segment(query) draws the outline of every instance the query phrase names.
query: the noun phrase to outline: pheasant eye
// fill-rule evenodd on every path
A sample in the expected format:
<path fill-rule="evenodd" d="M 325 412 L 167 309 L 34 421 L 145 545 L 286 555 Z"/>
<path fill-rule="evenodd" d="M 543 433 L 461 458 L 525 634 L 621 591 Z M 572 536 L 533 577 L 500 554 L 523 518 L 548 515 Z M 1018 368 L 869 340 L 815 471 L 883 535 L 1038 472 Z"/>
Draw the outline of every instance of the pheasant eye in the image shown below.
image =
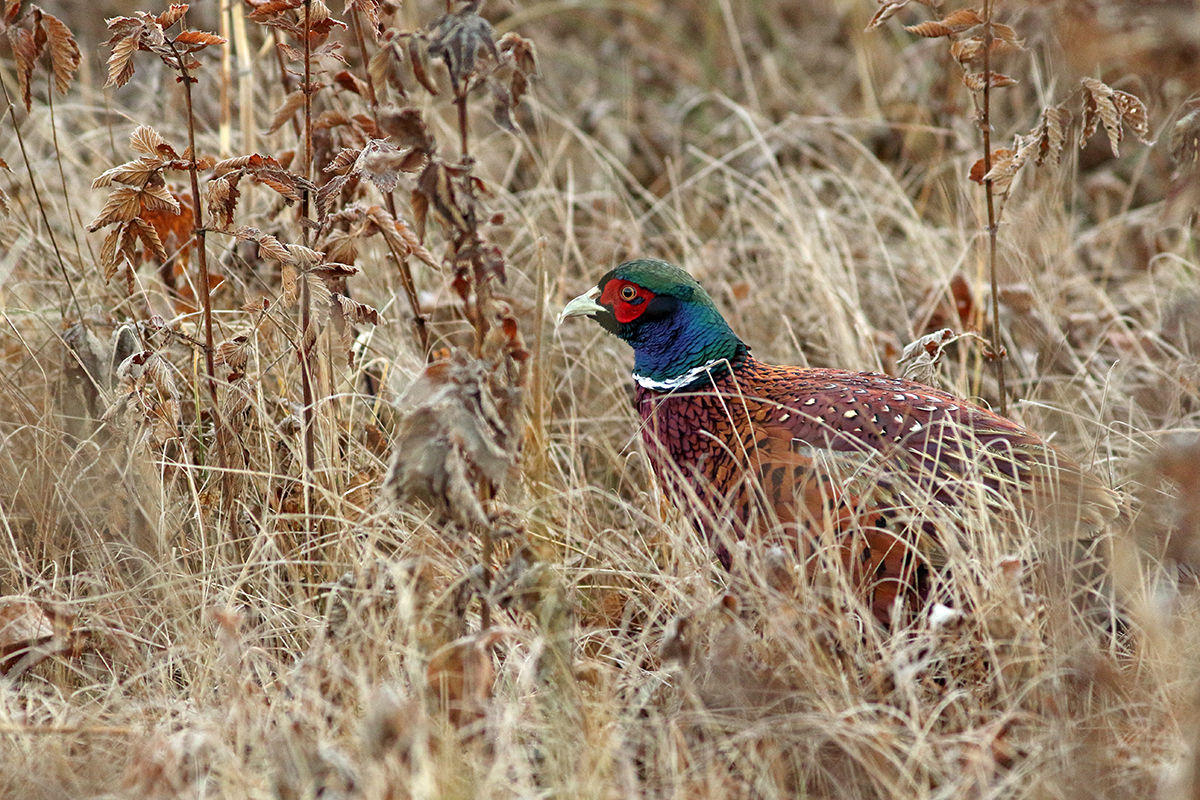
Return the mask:
<path fill-rule="evenodd" d="M 637 295 L 636 289 L 631 285 L 626 285 L 621 290 L 621 298 L 627 302 L 635 299 Z"/>

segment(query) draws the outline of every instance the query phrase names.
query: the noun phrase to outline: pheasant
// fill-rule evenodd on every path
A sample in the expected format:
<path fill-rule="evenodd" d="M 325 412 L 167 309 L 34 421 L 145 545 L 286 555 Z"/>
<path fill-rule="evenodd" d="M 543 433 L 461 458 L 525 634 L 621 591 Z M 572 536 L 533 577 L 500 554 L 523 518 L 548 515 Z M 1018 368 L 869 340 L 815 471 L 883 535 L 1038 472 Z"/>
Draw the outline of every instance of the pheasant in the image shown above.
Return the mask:
<path fill-rule="evenodd" d="M 842 566 L 876 619 L 887 626 L 897 603 L 910 608 L 927 598 L 932 572 L 944 561 L 940 540 L 947 522 L 975 507 L 1010 518 L 1035 516 L 1082 539 L 1117 515 L 1115 495 L 1068 457 L 1016 423 L 979 406 L 917 382 L 875 373 L 770 365 L 757 360 L 724 319 L 705 290 L 686 271 L 660 260 L 641 259 L 624 263 L 602 277 L 595 287 L 566 304 L 557 321 L 587 315 L 634 348 L 635 400 L 650 465 L 675 503 L 693 512 L 727 570 L 732 562 L 729 537 L 762 541 L 779 536 L 804 543 L 812 571 L 817 544 L 831 536 Z"/>

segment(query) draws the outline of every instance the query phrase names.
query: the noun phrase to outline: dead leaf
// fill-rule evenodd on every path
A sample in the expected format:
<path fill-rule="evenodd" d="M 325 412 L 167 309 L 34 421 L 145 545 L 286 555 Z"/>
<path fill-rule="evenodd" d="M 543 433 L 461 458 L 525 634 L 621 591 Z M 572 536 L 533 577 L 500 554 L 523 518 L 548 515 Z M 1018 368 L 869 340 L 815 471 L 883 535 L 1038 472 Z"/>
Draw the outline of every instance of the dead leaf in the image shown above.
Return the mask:
<path fill-rule="evenodd" d="M 460 638 L 444 646 L 433 654 L 426 670 L 427 687 L 432 698 L 454 727 L 460 727 L 480 720 L 486 715 L 486 704 L 491 697 L 495 674 L 491 651 L 502 636 L 493 630 Z"/>
<path fill-rule="evenodd" d="M 393 454 L 383 486 L 399 501 L 418 500 L 440 512 L 445 518 L 466 525 L 487 525 L 488 517 L 476 491 L 476 483 L 484 479 L 501 488 L 514 479 L 522 429 L 519 419 L 521 390 L 508 384 L 503 366 L 475 359 L 457 350 L 448 359 L 430 364 L 399 401 L 404 414 L 397 430 Z"/>
<path fill-rule="evenodd" d="M 1169 151 L 1177 169 L 1181 172 L 1189 172 L 1194 170 L 1200 161 L 1200 108 L 1192 110 L 1175 122 L 1172 127 L 1169 139 Z"/>
<path fill-rule="evenodd" d="M 1082 148 L 1095 132 L 1099 124 L 1103 124 L 1114 156 L 1119 156 L 1119 146 L 1123 136 L 1123 125 L 1128 125 L 1138 139 L 1145 144 L 1153 143 L 1148 139 L 1149 133 L 1146 108 L 1140 99 L 1131 94 L 1113 89 L 1095 78 L 1085 77 L 1081 81 L 1084 105 L 1083 112 L 1083 132 L 1079 141 Z"/>
<path fill-rule="evenodd" d="M 499 62 L 499 54 L 495 43 L 491 24 L 477 13 L 482 0 L 470 0 L 458 12 L 445 15 L 430 25 L 428 53 L 431 58 L 439 58 L 445 63 L 450 76 L 452 86 L 457 94 L 476 72 L 476 65 L 481 53 L 490 56 L 495 62 Z"/>

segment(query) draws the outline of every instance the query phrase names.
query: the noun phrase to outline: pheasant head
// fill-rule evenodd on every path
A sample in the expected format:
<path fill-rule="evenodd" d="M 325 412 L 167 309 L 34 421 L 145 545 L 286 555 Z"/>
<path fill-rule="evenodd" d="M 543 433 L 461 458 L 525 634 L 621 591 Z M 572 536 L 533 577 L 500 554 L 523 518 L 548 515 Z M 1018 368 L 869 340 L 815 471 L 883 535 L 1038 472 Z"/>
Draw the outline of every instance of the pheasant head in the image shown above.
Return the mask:
<path fill-rule="evenodd" d="M 685 271 L 664 261 L 653 259 L 640 259 L 625 263 L 605 274 L 594 288 L 568 303 L 559 316 L 558 323 L 571 316 L 588 316 L 633 347 L 635 354 L 633 376 L 641 387 L 662 391 L 686 388 L 705 379 L 719 376 L 745 358 L 748 348 L 730 328 L 705 290 Z"/>

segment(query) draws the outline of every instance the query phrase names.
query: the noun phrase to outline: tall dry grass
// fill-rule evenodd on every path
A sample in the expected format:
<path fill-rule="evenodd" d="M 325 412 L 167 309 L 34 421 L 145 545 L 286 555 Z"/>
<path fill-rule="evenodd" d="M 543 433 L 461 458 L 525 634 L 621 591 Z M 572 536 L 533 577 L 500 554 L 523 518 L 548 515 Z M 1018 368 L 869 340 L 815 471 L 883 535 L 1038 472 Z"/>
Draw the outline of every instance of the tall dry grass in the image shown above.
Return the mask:
<path fill-rule="evenodd" d="M 538 47 L 539 78 L 512 111 L 519 133 L 498 126 L 486 90 L 457 104 L 444 62 L 419 45 L 436 97 L 423 88 L 400 38 L 402 97 L 375 75 L 376 104 L 364 84 L 376 41 L 366 13 L 331 9 L 346 62 L 310 57 L 322 83 L 309 110 L 276 117 L 302 72 L 282 74 L 272 29 L 193 8 L 186 23 L 230 40 L 199 53 L 190 119 L 174 72 L 139 50 L 130 84 L 101 90 L 109 50 L 82 38 L 84 72 L 65 95 L 48 95 L 48 62 L 33 70 L 28 112 L 18 98 L 18 60 L 1 44 L 0 72 L 14 105 L 0 128 L 8 213 L 0 217 L 0 538 L 0 792 L 9 797 L 479 797 L 486 796 L 875 797 L 1176 797 L 1194 793 L 1199 629 L 1196 606 L 1198 298 L 1186 141 L 1194 70 L 1184 56 L 1191 31 L 1167 10 L 1112 2 L 1101 16 L 1070 4 L 998 5 L 1026 41 L 1018 86 L 994 97 L 994 136 L 1026 131 L 1085 74 L 1147 99 L 1156 146 L 1070 151 L 1062 169 L 1023 172 L 1004 208 L 995 261 L 1012 415 L 1099 473 L 1127 502 L 1112 564 L 1129 625 L 1122 642 L 1079 629 L 1033 539 L 1000 540 L 985 514 L 974 515 L 953 565 L 960 613 L 885 632 L 865 625 L 837 573 L 813 588 L 770 553 L 748 553 L 746 570 L 725 574 L 682 514 L 666 505 L 639 449 L 624 345 L 588 324 L 552 329 L 560 305 L 622 259 L 647 253 L 680 262 L 706 285 L 734 327 L 765 361 L 894 371 L 901 346 L 941 325 L 984 332 L 990 280 L 980 189 L 965 178 L 981 154 L 969 97 L 942 46 L 891 28 L 866 34 L 870 3 L 488 4 L 496 38 L 511 29 Z M 371 234 L 352 251 L 298 219 L 299 204 L 245 177 L 234 220 L 260 232 L 237 240 L 204 214 L 208 265 L 224 281 L 211 292 L 214 368 L 209 370 L 192 222 L 182 221 L 160 257 L 129 248 L 137 269 L 104 279 L 103 231 L 88 232 L 111 188 L 90 188 L 98 175 L 133 158 L 130 133 L 150 124 L 184 160 L 191 125 L 198 155 L 217 160 L 259 152 L 320 186 L 340 147 L 363 147 L 370 124 L 406 108 L 419 114 L 435 147 L 419 163 L 457 164 L 465 137 L 479 180 L 467 230 L 426 186 L 425 246 L 433 263 Z M 312 310 L 339 276 L 317 271 L 304 301 L 285 262 L 262 255 L 264 235 L 360 267 L 335 290 L 380 313 L 337 323 Z M 376 205 L 416 232 L 422 171 L 399 172 L 391 201 L 368 179 L 334 197 L 328 212 Z M 999 403 L 994 375 L 975 342 L 952 345 L 934 377 L 951 391 Z M 467 302 L 454 290 L 455 264 L 471 264 L 465 234 L 501 251 L 506 281 L 465 272 Z M 442 3 L 381 7 L 385 27 L 431 35 Z M 387 468 L 397 439 L 400 467 L 434 451 L 451 489 Z M 444 347 L 460 352 L 459 384 L 426 366 Z M 81 38 L 91 24 L 73 7 L 48 8 Z M 192 192 L 185 164 L 166 175 L 173 197 Z M 315 132 L 313 169 L 305 168 L 306 127 Z M 449 424 L 459 445 L 423 435 Z M 473 415 L 444 416 L 438 394 Z"/>

